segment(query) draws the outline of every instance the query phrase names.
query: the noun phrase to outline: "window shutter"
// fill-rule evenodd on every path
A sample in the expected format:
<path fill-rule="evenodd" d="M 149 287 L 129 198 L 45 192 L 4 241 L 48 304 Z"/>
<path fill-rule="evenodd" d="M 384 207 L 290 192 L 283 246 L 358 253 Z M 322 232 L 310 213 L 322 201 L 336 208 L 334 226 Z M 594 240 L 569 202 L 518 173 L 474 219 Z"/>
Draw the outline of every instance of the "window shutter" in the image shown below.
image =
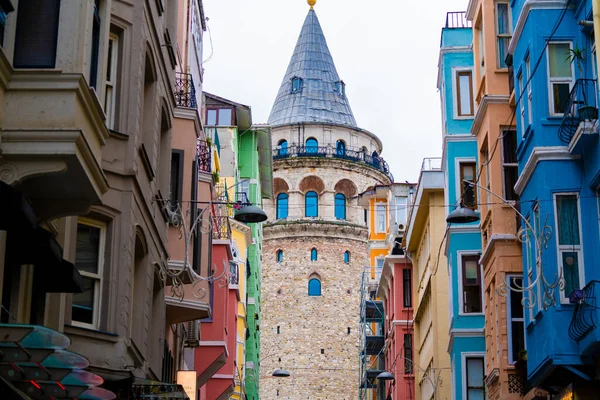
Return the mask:
<path fill-rule="evenodd" d="M 17 12 L 17 23 L 15 43 L 14 61 L 13 65 L 17 68 L 55 68 L 59 17 L 60 5 L 60 0 L 20 0 Z"/>

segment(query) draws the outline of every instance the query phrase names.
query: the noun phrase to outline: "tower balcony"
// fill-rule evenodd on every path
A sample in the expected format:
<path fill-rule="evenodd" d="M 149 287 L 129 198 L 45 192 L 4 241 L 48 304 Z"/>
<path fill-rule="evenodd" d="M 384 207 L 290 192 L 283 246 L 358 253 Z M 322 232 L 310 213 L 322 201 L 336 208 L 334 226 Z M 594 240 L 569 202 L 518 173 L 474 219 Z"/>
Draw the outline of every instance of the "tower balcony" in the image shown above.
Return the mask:
<path fill-rule="evenodd" d="M 273 157 L 274 161 L 293 158 L 330 158 L 344 160 L 359 163 L 367 166 L 385 174 L 393 183 L 394 179 L 387 162 L 380 156 L 376 152 L 372 154 L 368 154 L 365 148 L 355 148 L 345 146 L 342 148 L 333 144 L 321 146 L 299 145 L 293 143 L 284 148 L 280 148 L 273 150 Z"/>

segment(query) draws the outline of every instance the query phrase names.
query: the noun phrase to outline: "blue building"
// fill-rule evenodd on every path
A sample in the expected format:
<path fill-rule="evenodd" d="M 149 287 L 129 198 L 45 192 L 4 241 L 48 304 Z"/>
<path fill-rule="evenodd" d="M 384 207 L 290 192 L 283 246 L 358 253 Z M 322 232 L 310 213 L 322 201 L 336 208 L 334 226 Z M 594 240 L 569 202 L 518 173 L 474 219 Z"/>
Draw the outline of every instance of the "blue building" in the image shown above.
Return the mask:
<path fill-rule="evenodd" d="M 449 205 L 447 214 L 460 205 L 477 211 L 479 192 L 463 181 L 476 181 L 477 170 L 477 141 L 471 130 L 475 113 L 475 99 L 473 75 L 472 29 L 463 12 L 448 14 L 446 25 L 442 31 L 438 82 L 442 103 L 443 141 L 443 153 L 442 166 L 445 172 L 445 203 Z M 478 223 L 447 225 L 445 251 L 448 261 L 450 308 L 448 350 L 451 362 L 453 399 L 466 399 L 475 400 L 484 398 L 485 339 L 484 330 L 483 273 L 479 260 L 481 253 L 481 236 Z M 432 249 L 432 268 L 436 268 L 436 255 L 439 249 Z"/>
<path fill-rule="evenodd" d="M 594 297 L 600 292 L 599 243 L 599 208 L 600 166 L 597 111 L 598 96 L 596 79 L 597 74 L 591 0 L 548 1 L 512 0 L 511 6 L 514 34 L 509 47 L 511 53 L 518 143 L 517 152 L 519 175 L 515 188 L 520 198 L 521 211 L 530 227 L 523 248 L 523 268 L 525 284 L 529 286 L 524 295 L 528 308 L 525 313 L 527 352 L 527 375 L 529 388 L 533 390 L 543 389 L 559 398 L 569 393 L 584 397 L 586 390 L 598 394 L 598 362 L 593 360 L 600 355 L 600 301 Z"/>

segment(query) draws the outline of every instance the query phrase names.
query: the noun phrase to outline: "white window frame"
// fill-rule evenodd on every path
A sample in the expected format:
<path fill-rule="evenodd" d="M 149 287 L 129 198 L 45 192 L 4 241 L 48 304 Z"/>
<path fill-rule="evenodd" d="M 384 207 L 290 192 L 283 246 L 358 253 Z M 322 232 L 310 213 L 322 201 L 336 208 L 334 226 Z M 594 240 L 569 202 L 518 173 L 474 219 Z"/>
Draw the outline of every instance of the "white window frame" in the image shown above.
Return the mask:
<path fill-rule="evenodd" d="M 462 386 L 462 390 L 463 398 L 467 400 L 467 392 L 468 388 L 467 377 L 467 358 L 471 359 L 472 358 L 479 358 L 483 359 L 483 371 L 485 375 L 486 361 L 486 352 L 462 352 L 461 355 L 461 364 Z M 482 381 L 483 389 L 485 394 L 485 386 L 483 380 Z"/>
<path fill-rule="evenodd" d="M 395 198 L 396 212 L 396 223 L 399 224 L 406 226 L 407 222 L 408 214 L 408 196 L 396 196 Z M 398 215 L 398 214 L 401 210 L 403 214 L 403 218 L 401 221 Z"/>
<path fill-rule="evenodd" d="M 375 259 L 375 278 L 376 282 L 379 282 L 385 263 L 385 258 L 381 256 Z M 381 266 L 377 265 L 381 262 Z"/>
<path fill-rule="evenodd" d="M 508 39 L 512 38 L 512 30 L 511 9 L 509 1 L 504 0 L 502 1 L 496 1 L 494 7 L 495 18 L 494 19 L 495 23 L 496 43 L 496 50 L 497 68 L 505 70 L 508 68 L 506 67 L 501 67 L 505 60 L 500 60 L 499 57 L 500 40 Z M 498 31 L 498 4 L 503 4 L 507 6 L 508 20 L 508 25 L 509 33 L 501 34 Z M 505 50 L 508 55 L 508 45 Z"/>
<path fill-rule="evenodd" d="M 78 270 L 81 276 L 87 278 L 95 279 L 94 292 L 94 299 L 93 322 L 90 324 L 72 319 L 71 325 L 95 330 L 99 329 L 100 316 L 102 300 L 102 289 L 104 266 L 105 261 L 104 257 L 106 242 L 106 224 L 87 218 L 80 217 L 77 221 L 78 226 L 80 224 L 101 229 L 100 232 L 98 263 L 98 271 L 96 274 L 85 271 Z"/>
<path fill-rule="evenodd" d="M 521 127 L 521 131 L 522 137 L 524 137 L 526 129 L 525 122 L 525 103 L 523 100 L 524 84 L 523 73 L 524 72 L 520 71 L 517 77 L 519 88 L 519 97 L 522 99 L 519 101 L 520 119 Z"/>
<path fill-rule="evenodd" d="M 547 76 L 548 94 L 549 116 L 563 116 L 565 113 L 554 113 L 554 105 L 553 89 L 553 84 L 568 83 L 569 85 L 569 93 L 572 89 L 574 84 L 574 67 L 573 63 L 570 64 L 571 76 L 569 79 L 565 78 L 550 78 L 550 63 L 549 56 L 550 52 L 547 51 L 546 61 L 547 67 Z M 570 49 L 573 49 L 573 41 L 552 41 L 548 43 L 548 48 L 553 45 L 568 44 Z"/>
<path fill-rule="evenodd" d="M 107 75 L 105 81 L 105 93 L 104 110 L 106 117 L 106 126 L 110 129 L 115 129 L 115 113 L 117 97 L 117 90 L 116 86 L 118 77 L 119 51 L 119 35 L 110 32 L 109 39 L 109 53 L 107 58 Z M 108 65 L 109 60 L 112 64 Z"/>
<path fill-rule="evenodd" d="M 527 86 L 527 121 L 529 126 L 533 124 L 533 107 L 532 92 L 533 82 L 530 80 Z M 527 79 L 531 79 L 531 73 L 530 56 L 528 53 L 525 59 L 525 67 Z M 524 132 L 526 130 L 524 127 Z"/>
<path fill-rule="evenodd" d="M 477 158 L 467 157 L 463 158 L 455 158 L 455 181 L 455 200 L 458 205 L 459 200 L 462 200 L 462 186 L 463 182 L 461 180 L 461 165 L 468 163 L 475 163 L 475 169 L 474 174 L 476 179 L 478 172 L 478 165 Z M 475 210 L 479 210 L 479 204 L 481 197 L 480 189 L 476 187 L 474 189 L 476 199 L 476 203 L 474 209 Z"/>
<path fill-rule="evenodd" d="M 464 310 L 463 269 L 463 257 L 474 256 L 479 256 L 479 251 L 457 251 L 458 277 L 458 286 L 459 294 L 458 298 L 459 300 L 459 304 L 458 316 L 483 316 L 485 312 L 484 282 L 483 267 L 478 260 L 477 265 L 479 269 L 480 277 L 480 286 L 481 308 L 481 312 L 477 313 L 465 313 Z"/>
<path fill-rule="evenodd" d="M 452 83 L 452 90 L 454 102 L 454 109 L 453 113 L 456 120 L 469 120 L 475 118 L 476 110 L 474 75 L 473 68 L 452 68 L 452 75 L 453 78 Z M 458 93 L 457 78 L 459 73 L 468 72 L 471 74 L 471 80 L 470 84 L 471 92 L 471 102 L 472 114 L 470 115 L 463 114 L 459 116 L 458 109 L 459 102 Z"/>
<path fill-rule="evenodd" d="M 578 268 L 580 288 L 581 290 L 586 284 L 585 276 L 583 244 L 582 227 L 582 220 L 580 200 L 580 196 L 578 192 L 562 192 L 553 194 L 554 220 L 556 231 L 557 257 L 559 273 L 564 277 L 564 273 L 562 265 L 562 252 L 576 252 L 578 257 Z M 557 208 L 557 197 L 562 196 L 576 196 L 577 201 L 578 223 L 580 245 L 559 245 L 560 238 Z M 559 290 L 561 304 L 569 304 L 569 293 L 567 293 L 563 290 Z"/>
<path fill-rule="evenodd" d="M 377 234 L 382 233 L 387 233 L 387 204 L 384 202 L 375 202 L 375 224 L 376 232 Z M 381 230 L 380 221 L 379 219 L 381 210 L 380 207 L 383 207 L 383 230 Z"/>
<path fill-rule="evenodd" d="M 507 325 L 507 337 L 508 359 L 509 364 L 514 364 L 517 360 L 518 355 L 512 354 L 512 322 L 522 322 L 523 324 L 524 334 L 526 330 L 525 313 L 523 313 L 523 318 L 513 318 L 511 308 L 512 304 L 511 303 L 510 292 L 506 298 Z M 522 283 L 522 287 L 524 282 L 522 274 L 509 274 L 505 276 L 512 286 L 511 278 L 521 279 Z M 524 339 L 525 349 L 527 348 L 526 344 Z M 522 292 L 521 297 L 523 298 L 524 294 Z M 522 308 L 522 302 L 521 305 Z"/>

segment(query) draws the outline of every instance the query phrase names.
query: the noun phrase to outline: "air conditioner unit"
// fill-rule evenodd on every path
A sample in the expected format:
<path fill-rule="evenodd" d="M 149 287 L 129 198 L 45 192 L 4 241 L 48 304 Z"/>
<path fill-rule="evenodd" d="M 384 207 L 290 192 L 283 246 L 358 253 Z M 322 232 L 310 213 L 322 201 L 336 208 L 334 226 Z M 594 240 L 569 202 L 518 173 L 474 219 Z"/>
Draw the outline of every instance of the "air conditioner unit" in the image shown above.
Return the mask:
<path fill-rule="evenodd" d="M 186 323 L 186 334 L 184 342 L 184 347 L 194 348 L 199 347 L 199 343 L 200 339 L 199 334 L 199 321 L 191 321 Z"/>

